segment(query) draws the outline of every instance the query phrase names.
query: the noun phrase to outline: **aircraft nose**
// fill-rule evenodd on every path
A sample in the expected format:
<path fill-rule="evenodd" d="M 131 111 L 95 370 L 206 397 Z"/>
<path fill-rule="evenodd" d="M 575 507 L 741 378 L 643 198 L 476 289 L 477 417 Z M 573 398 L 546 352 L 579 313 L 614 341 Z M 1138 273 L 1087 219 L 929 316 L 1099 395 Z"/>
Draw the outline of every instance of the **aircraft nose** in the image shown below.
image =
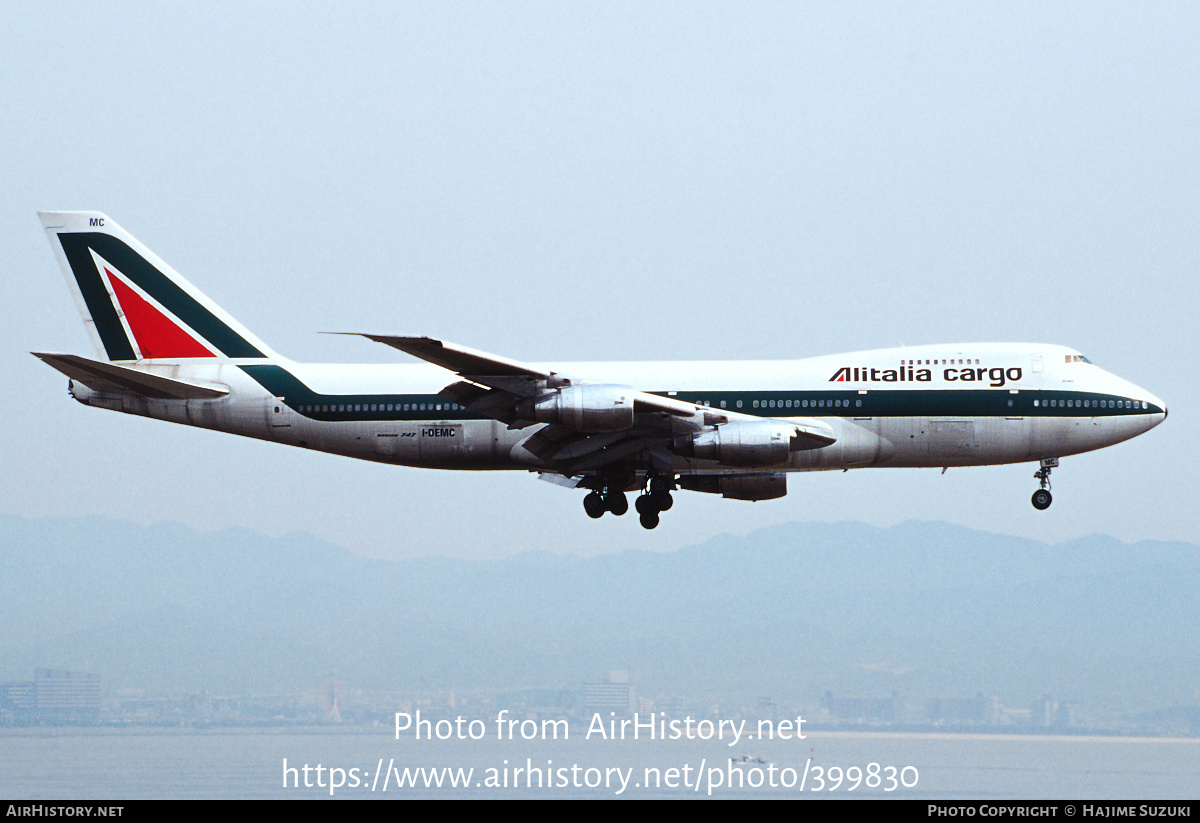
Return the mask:
<path fill-rule="evenodd" d="M 1168 410 L 1165 402 L 1155 396 L 1148 393 L 1142 393 L 1145 398 L 1145 402 L 1149 405 L 1151 414 L 1154 419 L 1154 426 L 1162 422 L 1168 415 Z"/>

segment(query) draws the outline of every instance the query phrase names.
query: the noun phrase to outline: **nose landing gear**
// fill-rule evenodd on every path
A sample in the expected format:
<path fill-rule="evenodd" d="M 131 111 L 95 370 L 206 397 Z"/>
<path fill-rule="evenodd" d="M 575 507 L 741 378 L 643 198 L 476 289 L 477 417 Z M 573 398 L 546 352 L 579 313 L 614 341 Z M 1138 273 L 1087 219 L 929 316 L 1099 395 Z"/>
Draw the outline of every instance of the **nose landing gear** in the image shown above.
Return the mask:
<path fill-rule="evenodd" d="M 1050 479 L 1051 469 L 1058 466 L 1059 462 L 1057 458 L 1048 458 L 1040 461 L 1040 467 L 1034 476 L 1040 483 L 1041 488 L 1033 493 L 1031 501 L 1035 509 L 1044 510 L 1052 504 L 1052 496 L 1050 492 Z"/>

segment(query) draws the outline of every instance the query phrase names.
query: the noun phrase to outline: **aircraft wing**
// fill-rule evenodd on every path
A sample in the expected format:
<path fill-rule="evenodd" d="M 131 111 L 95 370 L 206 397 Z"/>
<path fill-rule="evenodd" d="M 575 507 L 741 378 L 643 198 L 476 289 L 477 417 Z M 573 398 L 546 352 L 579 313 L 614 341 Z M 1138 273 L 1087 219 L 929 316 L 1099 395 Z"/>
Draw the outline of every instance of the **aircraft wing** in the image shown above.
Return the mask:
<path fill-rule="evenodd" d="M 412 337 L 364 334 L 360 336 L 385 344 L 462 375 L 472 374 L 502 377 L 546 377 L 550 374 L 508 359 L 427 337 Z"/>
<path fill-rule="evenodd" d="M 548 424 L 525 442 L 524 447 L 568 476 L 596 470 L 647 449 L 653 462 L 666 471 L 672 463 L 668 445 L 678 437 L 690 435 L 736 422 L 761 422 L 765 418 L 725 409 L 717 409 L 672 397 L 665 397 L 630 387 L 626 387 L 633 404 L 633 425 L 617 431 L 582 431 L 560 424 Z M 498 420 L 515 429 L 538 424 L 529 414 L 530 400 L 558 390 L 589 384 L 589 381 L 432 338 L 365 334 L 359 335 L 397 349 L 456 373 L 463 380 L 450 384 L 439 395 L 470 410 Z M 778 421 L 792 428 L 791 449 L 796 450 L 820 448 L 837 441 L 830 427 L 814 418 L 790 418 Z"/>
<path fill-rule="evenodd" d="M 510 359 L 427 337 L 411 337 L 362 334 L 361 336 L 390 346 L 454 372 L 472 382 L 506 391 L 516 396 L 526 397 L 535 396 L 549 388 L 556 388 L 581 382 L 553 371 L 544 371 Z M 652 410 L 690 418 L 702 407 L 686 402 L 642 392 L 635 392 L 634 403 L 648 411 Z"/>

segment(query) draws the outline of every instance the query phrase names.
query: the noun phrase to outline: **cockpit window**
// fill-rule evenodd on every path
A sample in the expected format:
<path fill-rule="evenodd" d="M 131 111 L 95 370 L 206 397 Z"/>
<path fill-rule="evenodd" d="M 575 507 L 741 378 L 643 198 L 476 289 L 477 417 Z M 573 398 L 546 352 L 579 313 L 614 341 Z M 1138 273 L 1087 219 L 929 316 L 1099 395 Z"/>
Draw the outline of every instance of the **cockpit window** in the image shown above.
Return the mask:
<path fill-rule="evenodd" d="M 1091 361 L 1083 355 L 1075 354 L 1065 355 L 1065 362 L 1070 363 L 1075 362 L 1079 362 L 1091 364 Z"/>

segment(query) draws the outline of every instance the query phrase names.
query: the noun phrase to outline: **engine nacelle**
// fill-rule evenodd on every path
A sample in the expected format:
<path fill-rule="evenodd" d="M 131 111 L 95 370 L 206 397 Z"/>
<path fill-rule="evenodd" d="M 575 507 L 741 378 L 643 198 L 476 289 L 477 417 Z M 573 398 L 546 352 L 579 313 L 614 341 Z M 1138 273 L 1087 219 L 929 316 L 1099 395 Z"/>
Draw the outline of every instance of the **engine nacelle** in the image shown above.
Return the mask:
<path fill-rule="evenodd" d="M 608 384 L 584 384 L 555 390 L 539 397 L 523 400 L 517 407 L 517 412 L 523 417 L 545 423 L 561 425 L 572 430 L 584 432 L 609 432 L 626 430 L 632 427 L 634 422 L 633 389 L 627 386 Z"/>
<path fill-rule="evenodd" d="M 707 475 L 683 475 L 677 481 L 680 488 L 692 491 L 721 494 L 725 498 L 754 501 L 780 498 L 786 495 L 786 475 L 782 473 L 748 474 L 715 476 Z"/>
<path fill-rule="evenodd" d="M 674 442 L 674 451 L 681 456 L 712 460 L 731 466 L 760 467 L 780 465 L 788 462 L 791 450 L 791 442 L 798 432 L 795 427 L 780 422 L 766 421 L 728 423 L 713 430 L 678 439 Z"/>

